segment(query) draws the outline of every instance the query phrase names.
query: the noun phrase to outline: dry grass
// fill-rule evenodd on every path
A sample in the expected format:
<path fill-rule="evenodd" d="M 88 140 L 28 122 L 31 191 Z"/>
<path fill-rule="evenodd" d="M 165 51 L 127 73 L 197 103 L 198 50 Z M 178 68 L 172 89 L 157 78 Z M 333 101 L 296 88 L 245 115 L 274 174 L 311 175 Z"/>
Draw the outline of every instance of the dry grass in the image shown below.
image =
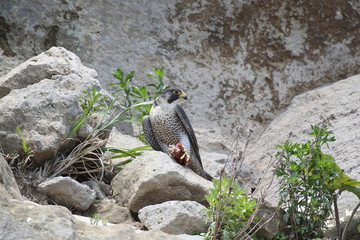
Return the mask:
<path fill-rule="evenodd" d="M 112 167 L 104 162 L 103 156 L 104 154 L 101 148 L 106 144 L 106 140 L 100 138 L 96 136 L 89 138 L 75 146 L 75 148 L 65 157 L 61 155 L 50 161 L 47 161 L 44 166 L 44 173 L 46 177 L 52 178 L 58 176 L 65 175 L 69 175 L 74 176 L 87 174 L 91 178 L 97 181 L 102 181 L 105 171 L 111 171 Z"/>

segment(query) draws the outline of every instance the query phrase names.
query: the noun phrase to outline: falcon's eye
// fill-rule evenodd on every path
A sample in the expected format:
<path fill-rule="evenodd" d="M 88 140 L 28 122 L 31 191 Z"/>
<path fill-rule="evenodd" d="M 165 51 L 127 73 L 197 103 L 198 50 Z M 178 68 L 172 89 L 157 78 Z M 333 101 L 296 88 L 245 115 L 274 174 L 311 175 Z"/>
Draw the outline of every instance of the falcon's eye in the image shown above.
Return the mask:
<path fill-rule="evenodd" d="M 182 93 L 178 90 L 174 90 L 173 93 L 177 95 L 180 95 Z"/>

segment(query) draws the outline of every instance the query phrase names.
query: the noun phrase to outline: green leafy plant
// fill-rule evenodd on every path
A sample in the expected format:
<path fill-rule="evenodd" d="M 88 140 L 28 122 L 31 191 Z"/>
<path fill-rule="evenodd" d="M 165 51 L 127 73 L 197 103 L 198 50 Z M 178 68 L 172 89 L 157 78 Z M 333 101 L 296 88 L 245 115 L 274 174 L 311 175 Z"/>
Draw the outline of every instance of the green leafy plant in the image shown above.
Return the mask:
<path fill-rule="evenodd" d="M 155 80 L 155 83 L 151 83 L 142 85 L 135 84 L 133 79 L 135 75 L 135 71 L 131 71 L 129 74 L 125 74 L 122 69 L 118 69 L 113 75 L 119 82 L 110 83 L 109 85 L 113 86 L 117 86 L 121 89 L 116 90 L 113 94 L 121 94 L 126 99 L 122 105 L 123 107 L 128 108 L 131 106 L 138 104 L 142 102 L 152 101 L 158 96 L 165 90 L 170 87 L 164 83 L 163 76 L 164 78 L 164 72 L 163 68 L 154 68 L 154 74 L 146 74 L 150 79 Z M 140 125 L 144 116 L 149 114 L 152 105 L 139 105 L 135 107 L 129 112 L 130 118 L 134 120 Z"/>
<path fill-rule="evenodd" d="M 114 106 L 117 99 L 116 98 L 111 101 L 94 88 L 90 90 L 84 91 L 85 96 L 79 97 L 79 101 L 83 110 L 83 114 L 79 118 L 74 124 L 70 130 L 68 137 L 62 144 L 68 149 L 69 142 L 73 142 L 77 132 L 94 114 L 98 114 L 100 117 L 97 122 L 96 126 L 93 126 L 92 131 L 84 140 L 76 139 L 76 145 L 69 154 L 65 155 L 61 154 L 51 161 L 46 162 L 43 173 L 48 177 L 53 177 L 65 174 L 80 175 L 87 175 L 97 181 L 102 181 L 106 172 L 121 170 L 121 167 L 112 165 L 105 162 L 104 163 L 103 152 L 106 140 L 103 139 L 103 134 L 107 133 L 114 125 L 124 120 L 127 112 L 134 108 L 145 105 L 149 105 L 153 102 L 141 102 L 124 109 L 115 115 Z M 136 149 L 132 151 L 128 149 L 128 152 L 135 155 Z M 131 161 L 130 159 L 122 163 L 123 165 Z M 123 149 L 123 153 L 127 152 Z"/>
<path fill-rule="evenodd" d="M 100 221 L 102 222 L 103 226 L 107 226 L 106 225 L 108 221 L 107 219 L 102 219 L 100 213 L 94 213 L 92 217 L 90 219 L 90 224 L 95 225 L 97 225 L 99 222 Z"/>
<path fill-rule="evenodd" d="M 286 240 L 287 239 L 287 235 L 285 233 L 281 232 L 280 232 L 276 234 L 273 239 L 276 240 Z"/>
<path fill-rule="evenodd" d="M 94 88 L 90 89 L 92 90 L 86 90 L 83 92 L 87 95 L 79 97 L 79 101 L 81 105 L 81 107 L 83 111 L 82 115 L 80 117 L 72 127 L 69 132 L 67 136 L 67 138 L 73 137 L 75 134 L 84 123 L 88 121 L 89 117 L 90 117 L 95 113 L 100 112 L 102 108 L 103 109 L 107 107 L 106 103 L 109 99 L 103 96 L 103 94 L 99 92 Z"/>
<path fill-rule="evenodd" d="M 103 148 L 104 142 L 103 135 L 109 131 L 114 125 L 126 120 L 129 115 L 132 119 L 136 112 L 137 116 L 136 121 L 140 126 L 143 116 L 149 114 L 153 100 L 163 91 L 169 87 L 164 84 L 163 77 L 164 73 L 162 68 L 155 68 L 155 74 L 148 74 L 147 76 L 158 82 L 152 83 L 145 85 L 138 85 L 134 84 L 133 79 L 135 75 L 134 70 L 127 75 L 119 68 L 113 75 L 119 82 L 110 84 L 119 88 L 112 93 L 115 97 L 111 100 L 98 91 L 94 88 L 84 91 L 84 96 L 79 97 L 79 102 L 83 111 L 82 115 L 80 116 L 71 128 L 63 145 L 68 148 L 68 142 L 76 140 L 76 133 L 95 114 L 99 116 L 96 126 L 93 126 L 91 134 L 85 139 L 77 139 L 78 142 L 68 156 L 60 155 L 60 159 L 56 159 L 47 163 L 46 170 L 47 175 L 52 177 L 64 174 L 69 174 L 78 175 L 87 174 L 97 181 L 101 181 L 106 171 L 118 171 L 135 157 L 140 155 L 142 151 L 151 147 L 143 147 L 132 149 L 116 149 L 112 148 L 108 149 Z M 128 157 L 121 162 L 114 166 L 103 161 L 102 155 L 104 151 L 109 151 L 117 154 L 111 158 L 123 158 Z M 120 112 L 116 113 L 115 106 L 120 101 L 120 96 L 124 97 L 123 103 L 119 104 L 124 108 Z"/>
<path fill-rule="evenodd" d="M 205 196 L 210 206 L 207 212 L 209 220 L 212 222 L 205 236 L 205 239 L 221 239 L 225 240 L 232 239 L 238 239 L 238 233 L 252 215 L 256 207 L 256 201 L 246 194 L 246 191 L 241 188 L 234 178 L 222 176 L 219 180 L 213 179 L 214 188 L 210 190 L 209 194 Z"/>
<path fill-rule="evenodd" d="M 141 155 L 143 151 L 152 151 L 153 149 L 149 146 L 140 146 L 142 147 L 131 148 L 133 149 L 116 148 L 112 148 L 104 147 L 103 150 L 106 151 L 113 153 L 115 154 L 111 157 L 111 159 L 115 159 L 117 158 L 124 159 L 119 163 L 118 163 L 115 165 L 113 165 L 114 171 L 116 172 L 120 171 L 123 167 L 125 165 L 130 162 L 135 158 Z"/>
<path fill-rule="evenodd" d="M 21 140 L 22 146 L 24 153 L 26 156 L 30 154 L 31 150 L 31 148 L 27 146 L 27 142 L 20 128 L 20 126 L 17 126 L 16 129 L 16 133 L 20 136 Z"/>
<path fill-rule="evenodd" d="M 100 214 L 98 213 L 94 213 L 92 217 L 90 219 L 90 223 L 93 225 L 97 225 L 100 219 Z"/>
<path fill-rule="evenodd" d="M 287 142 L 278 146 L 281 150 L 276 155 L 279 160 L 275 167 L 274 171 L 280 182 L 280 190 L 279 194 L 280 198 L 279 204 L 285 211 L 284 220 L 288 223 L 287 227 L 290 232 L 288 239 L 307 239 L 320 238 L 324 236 L 325 222 L 332 213 L 332 204 L 334 204 L 339 240 L 341 235 L 340 225 L 337 207 L 337 197 L 342 191 L 346 190 L 354 193 L 359 197 L 359 188 L 360 182 L 347 176 L 335 162 L 332 156 L 323 153 L 322 146 L 328 146 L 328 142 L 334 142 L 336 137 L 330 136 L 334 133 L 328 130 L 325 126 L 312 126 L 309 135 L 314 136 L 314 139 L 302 144 Z"/>
<path fill-rule="evenodd" d="M 16 166 L 21 172 L 25 171 L 31 164 L 31 157 L 32 157 L 31 153 L 31 149 L 32 148 L 28 147 L 27 142 L 21 130 L 20 126 L 17 126 L 16 128 L 16 132 L 18 135 L 20 137 L 22 146 L 23 154 L 20 156 L 17 154 L 12 157 L 13 158 L 9 157 L 7 158 L 12 160 L 9 161 L 13 163 L 11 164 L 17 163 Z"/>

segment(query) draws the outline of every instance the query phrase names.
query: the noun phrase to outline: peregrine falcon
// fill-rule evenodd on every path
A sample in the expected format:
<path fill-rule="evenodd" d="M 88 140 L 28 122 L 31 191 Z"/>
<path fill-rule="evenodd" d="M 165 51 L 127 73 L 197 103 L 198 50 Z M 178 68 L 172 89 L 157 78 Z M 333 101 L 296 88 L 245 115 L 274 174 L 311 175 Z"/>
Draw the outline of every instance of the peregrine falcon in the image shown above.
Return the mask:
<path fill-rule="evenodd" d="M 199 149 L 196 137 L 190 122 L 183 108 L 177 104 L 180 101 L 187 98 L 186 94 L 180 89 L 168 89 L 163 92 L 154 102 L 149 115 L 144 117 L 142 125 L 144 131 L 145 137 L 153 149 L 164 152 L 175 158 L 176 155 L 169 154 L 175 148 L 179 148 L 184 154 L 176 161 L 182 161 L 182 163 L 199 175 L 208 180 L 212 180 L 212 177 L 208 173 L 204 171 L 199 153 Z"/>

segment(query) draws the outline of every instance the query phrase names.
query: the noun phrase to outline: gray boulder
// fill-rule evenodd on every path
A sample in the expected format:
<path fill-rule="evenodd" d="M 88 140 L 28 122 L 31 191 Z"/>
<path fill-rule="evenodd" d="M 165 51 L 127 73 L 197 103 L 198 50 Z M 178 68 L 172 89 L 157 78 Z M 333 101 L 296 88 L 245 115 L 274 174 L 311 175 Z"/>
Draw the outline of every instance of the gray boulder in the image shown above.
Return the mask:
<path fill-rule="evenodd" d="M 70 129 L 78 117 L 82 114 L 82 110 L 78 102 L 78 97 L 84 95 L 83 91 L 93 88 L 100 89 L 100 84 L 95 78 L 97 72 L 82 65 L 78 57 L 65 49 L 53 47 L 46 52 L 27 61 L 0 79 L 0 87 L 10 92 L 0 99 L 0 110 L 3 114 L 0 120 L 0 147 L 6 153 L 22 153 L 22 148 L 20 138 L 15 132 L 16 126 L 20 126 L 28 145 L 31 149 L 33 155 L 32 159 L 35 164 L 40 165 L 44 161 L 53 157 L 60 144 L 66 137 Z"/>
<path fill-rule="evenodd" d="M 148 229 L 153 230 L 160 230 L 167 233 L 172 234 L 192 234 L 193 230 L 198 230 L 202 232 L 206 232 L 209 226 L 207 222 L 207 214 L 204 206 L 196 202 L 192 201 L 170 201 L 159 204 L 147 206 L 139 210 L 139 219 Z"/>
<path fill-rule="evenodd" d="M 81 210 L 85 210 L 89 208 L 89 207 L 94 201 L 96 197 L 96 192 L 86 185 L 80 183 L 73 179 L 69 177 L 63 177 L 59 176 L 61 177 L 56 177 L 45 181 L 39 184 L 38 188 L 41 192 L 45 193 L 53 200 L 58 204 L 71 208 L 75 208 Z"/>
<path fill-rule="evenodd" d="M 187 200 L 196 201 L 205 205 L 207 204 L 204 195 L 208 193 L 209 189 L 213 186 L 211 182 L 204 179 L 193 172 L 189 169 L 177 163 L 164 153 L 155 151 L 150 151 L 145 153 L 128 164 L 116 175 L 111 184 L 114 191 L 114 197 L 120 206 L 128 206 L 131 212 L 137 212 L 142 208 L 146 206 L 161 203 L 172 200 Z"/>

